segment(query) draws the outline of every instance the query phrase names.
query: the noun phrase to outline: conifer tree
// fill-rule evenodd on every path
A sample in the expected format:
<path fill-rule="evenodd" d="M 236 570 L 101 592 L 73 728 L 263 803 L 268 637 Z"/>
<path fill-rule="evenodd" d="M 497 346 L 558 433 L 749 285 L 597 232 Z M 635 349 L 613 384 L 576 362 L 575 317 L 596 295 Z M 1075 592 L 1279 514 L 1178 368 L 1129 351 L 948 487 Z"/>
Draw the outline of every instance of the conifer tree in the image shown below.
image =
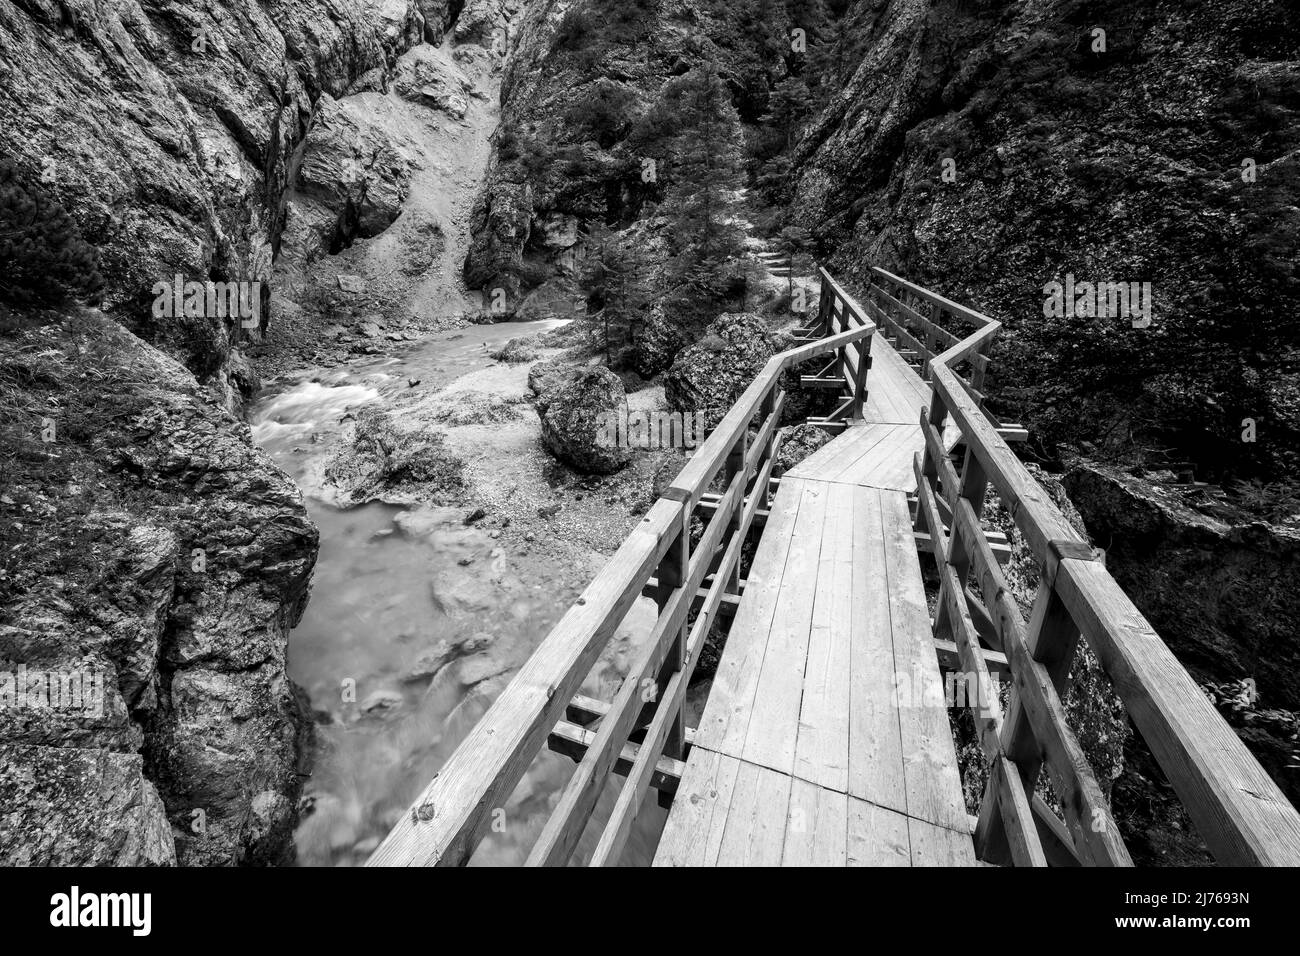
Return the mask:
<path fill-rule="evenodd" d="M 669 82 L 662 101 L 676 118 L 677 129 L 670 148 L 670 183 L 660 212 L 668 218 L 672 256 L 667 273 L 677 295 L 693 299 L 701 308 L 723 295 L 734 271 L 734 263 L 744 255 L 741 189 L 743 185 L 740 162 L 742 141 L 739 120 L 728 90 L 709 63 Z"/>
<path fill-rule="evenodd" d="M 588 317 L 599 323 L 607 364 L 612 362 L 614 347 L 628 343 L 633 325 L 647 303 L 644 279 L 646 269 L 640 253 L 634 246 L 624 243 L 617 233 L 602 223 L 593 223 L 586 228 L 583 238 L 583 255 L 578 278 Z"/>
<path fill-rule="evenodd" d="M 55 303 L 67 297 L 96 301 L 104 288 L 97 268 L 98 251 L 83 239 L 75 222 L 61 205 L 36 184 L 25 182 L 14 165 L 9 160 L 0 160 L 0 295 L 15 303 Z"/>

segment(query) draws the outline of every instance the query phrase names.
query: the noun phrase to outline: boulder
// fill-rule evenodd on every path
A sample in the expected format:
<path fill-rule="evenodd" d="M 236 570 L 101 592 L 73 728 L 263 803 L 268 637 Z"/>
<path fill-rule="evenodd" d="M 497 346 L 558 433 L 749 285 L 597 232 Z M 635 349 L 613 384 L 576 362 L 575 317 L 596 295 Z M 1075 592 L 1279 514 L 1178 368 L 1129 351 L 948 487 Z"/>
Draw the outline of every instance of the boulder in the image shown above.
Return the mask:
<path fill-rule="evenodd" d="M 459 67 L 449 60 L 440 49 L 424 45 L 408 51 L 399 62 L 392 86 L 403 98 L 429 105 L 459 119 L 464 117 L 468 110 L 468 96 L 473 86 L 464 76 Z"/>
<path fill-rule="evenodd" d="M 713 323 L 700 341 L 684 350 L 673 363 L 664 380 L 666 402 L 673 410 L 703 414 L 706 429 L 713 429 L 751 382 L 774 352 L 777 342 L 762 316 L 750 313 L 723 314 Z"/>
<path fill-rule="evenodd" d="M 538 362 L 529 368 L 528 385 L 536 396 L 535 406 L 540 416 L 544 415 L 549 404 L 551 396 L 562 386 L 574 380 L 580 372 L 580 368 L 560 359 L 553 359 L 548 361 Z"/>
<path fill-rule="evenodd" d="M 520 364 L 533 361 L 537 358 L 537 353 L 535 340 L 532 336 L 513 338 L 490 354 L 492 358 L 512 364 Z"/>
<path fill-rule="evenodd" d="M 1108 543 L 1106 562 L 1109 570 L 1191 673 L 1203 682 L 1253 678 L 1264 705 L 1300 712 L 1300 633 L 1293 624 L 1300 612 L 1300 531 L 1293 525 L 1271 525 L 1221 505 L 1213 515 L 1194 506 L 1177 484 L 1158 485 L 1096 460 L 1076 459 L 1062 480 L 1094 539 Z M 1288 795 L 1300 799 L 1300 784 L 1293 783 Z"/>
<path fill-rule="evenodd" d="M 445 434 L 418 417 L 398 414 L 382 408 L 369 407 L 357 412 L 351 442 L 345 442 L 325 466 L 324 477 L 337 489 L 343 506 L 378 500 L 393 503 L 407 503 L 418 500 L 450 503 L 459 500 L 464 490 L 463 462 L 445 449 Z"/>
<path fill-rule="evenodd" d="M 667 370 L 687 343 L 687 337 L 679 327 L 667 319 L 661 305 L 656 304 L 651 310 L 646 320 L 639 328 L 630 358 L 636 371 L 645 378 L 650 378 Z"/>
<path fill-rule="evenodd" d="M 626 399 L 622 382 L 614 373 L 601 366 L 593 366 L 582 370 L 569 381 L 547 394 L 544 406 L 538 405 L 543 441 L 551 452 L 561 461 L 580 472 L 592 474 L 609 474 L 627 465 L 631 457 L 629 451 L 600 440 L 604 418 L 620 408 Z"/>
<path fill-rule="evenodd" d="M 412 163 L 408 145 L 398 141 L 375 117 L 381 97 L 370 92 L 340 100 L 324 95 L 317 105 L 316 116 L 306 138 L 296 186 L 297 190 L 334 214 L 333 229 L 318 238 L 321 247 L 333 248 L 350 243 L 355 238 L 370 238 L 386 230 L 400 215 L 409 187 Z"/>

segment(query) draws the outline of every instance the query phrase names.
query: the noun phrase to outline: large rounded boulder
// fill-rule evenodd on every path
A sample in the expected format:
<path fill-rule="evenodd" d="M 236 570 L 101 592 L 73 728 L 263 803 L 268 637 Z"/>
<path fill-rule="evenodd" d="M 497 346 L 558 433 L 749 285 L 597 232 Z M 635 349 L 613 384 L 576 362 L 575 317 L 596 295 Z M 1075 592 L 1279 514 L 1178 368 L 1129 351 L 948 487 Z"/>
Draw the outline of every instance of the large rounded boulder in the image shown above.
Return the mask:
<path fill-rule="evenodd" d="M 631 453 L 611 439 L 616 433 L 613 427 L 614 416 L 620 413 L 625 401 L 624 387 L 619 377 L 603 366 L 593 366 L 583 370 L 545 393 L 545 401 L 538 406 L 543 441 L 556 458 L 578 471 L 590 474 L 609 474 L 627 466 Z"/>
<path fill-rule="evenodd" d="M 664 381 L 666 402 L 674 411 L 702 413 L 707 429 L 714 428 L 778 348 L 778 341 L 761 316 L 751 313 L 723 314 L 710 327 L 700 341 L 682 351 L 666 374 Z"/>

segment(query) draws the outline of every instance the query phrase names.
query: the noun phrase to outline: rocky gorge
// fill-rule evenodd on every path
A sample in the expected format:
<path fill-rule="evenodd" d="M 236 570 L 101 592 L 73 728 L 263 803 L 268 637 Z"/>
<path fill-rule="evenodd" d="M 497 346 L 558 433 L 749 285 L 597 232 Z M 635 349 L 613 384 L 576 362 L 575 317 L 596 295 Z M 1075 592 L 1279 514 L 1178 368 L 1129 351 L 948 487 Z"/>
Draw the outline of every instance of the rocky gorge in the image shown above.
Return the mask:
<path fill-rule="evenodd" d="M 794 293 L 748 260 L 684 323 L 656 295 L 627 296 L 628 286 L 662 287 L 674 241 L 672 207 L 684 160 L 671 141 L 674 86 L 705 69 L 725 89 L 745 185 L 730 189 L 738 247 L 815 255 L 855 290 L 879 264 L 1006 321 L 989 390 L 994 409 L 1028 424 L 1045 485 L 1106 555 L 1108 567 L 1292 800 L 1297 801 L 1296 509 L 1284 478 L 1300 446 L 1295 311 L 1298 20 L 1283 4 L 1083 2 L 560 0 L 226 0 L 219 4 L 18 0 L 0 3 L 0 151 L 63 207 L 99 257 L 103 286 L 94 304 L 0 304 L 0 675 L 84 673 L 103 676 L 103 705 L 87 712 L 37 706 L 0 709 L 0 863 L 228 865 L 361 862 L 685 459 L 599 447 L 592 435 L 609 411 L 691 411 L 713 425 L 794 324 Z M 1081 659 L 1073 712 L 1139 862 L 1205 862 L 1204 852 L 1092 661 Z M 1065 274 L 1156 280 L 1155 328 L 1047 319 L 1042 284 Z M 155 314 L 152 287 L 173 277 L 259 285 L 255 322 Z M 486 862 L 516 862 L 543 819 L 561 769 L 548 762 L 529 775 Z M 645 615 L 623 628 L 593 675 L 592 691 L 618 682 Z M 615 301 L 598 271 L 619 275 L 626 339 L 584 319 Z M 780 466 L 790 468 L 827 439 L 807 425 L 788 435 Z M 328 642 L 330 627 L 380 656 L 357 662 Z M 341 594 L 376 606 L 344 626 Z M 792 55 L 788 31 L 806 25 L 814 52 Z M 339 675 L 360 675 L 357 699 L 338 701 Z M 415 590 L 427 628 L 389 590 Z M 716 634 L 698 676 L 706 680 L 721 646 Z M 1242 442 L 1244 419 L 1259 423 L 1259 441 Z M 290 631 L 302 648 L 291 678 Z M 1178 478 L 1184 459 L 1203 481 Z"/>
<path fill-rule="evenodd" d="M 103 705 L 83 713 L 47 706 L 4 708 L 0 725 L 5 815 L 0 831 L 0 858 L 9 863 L 216 864 L 280 863 L 290 860 L 310 724 L 286 670 L 286 635 L 303 614 L 318 538 L 296 486 L 256 448 L 238 415 L 258 381 L 247 350 L 269 326 L 270 295 L 261 302 L 259 327 L 206 317 L 159 320 L 151 304 L 153 285 L 172 278 L 272 284 L 274 263 L 380 232 L 396 218 L 410 164 L 383 136 L 371 134 L 354 96 L 394 83 L 403 53 L 442 42 L 447 33 L 490 44 L 508 9 L 497 2 L 323 2 L 116 5 L 34 0 L 0 6 L 0 147 L 16 168 L 58 201 L 99 253 L 103 284 L 96 308 L 6 306 L 0 318 L 0 402 L 4 407 L 3 559 L 0 563 L 0 631 L 6 680 L 20 673 L 93 673 L 103 678 Z"/>

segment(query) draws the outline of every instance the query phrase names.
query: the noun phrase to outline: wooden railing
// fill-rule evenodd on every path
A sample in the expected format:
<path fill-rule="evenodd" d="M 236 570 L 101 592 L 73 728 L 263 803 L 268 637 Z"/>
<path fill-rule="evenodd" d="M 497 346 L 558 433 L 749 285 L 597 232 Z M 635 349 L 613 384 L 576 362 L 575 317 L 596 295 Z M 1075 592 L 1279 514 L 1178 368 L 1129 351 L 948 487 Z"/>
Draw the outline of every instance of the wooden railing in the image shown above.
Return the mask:
<path fill-rule="evenodd" d="M 894 338 L 899 354 L 913 365 L 924 380 L 930 380 L 930 363 L 941 354 L 949 357 L 944 362 L 970 397 L 1007 441 L 1024 441 L 1028 434 L 1019 424 L 1000 422 L 986 406 L 984 390 L 993 343 L 1001 326 L 986 316 L 875 266 L 871 269 L 872 283 L 864 298 L 867 313 L 886 334 Z"/>
<path fill-rule="evenodd" d="M 1225 864 L 1300 865 L 1300 816 L 1086 544 L 1008 446 L 983 406 L 980 390 L 956 374 L 963 363 L 978 376 L 984 369 L 970 359 L 982 355 L 998 328 L 997 322 L 957 306 L 978 327 L 927 361 L 933 401 L 921 417 L 926 449 L 914 459 L 918 486 L 917 531 L 928 533 L 942 585 L 933 638 L 956 641 L 963 669 L 984 689 L 990 686 L 982 639 L 1008 661 L 1014 688 L 1005 714 L 996 696 L 980 695 L 971 709 L 989 772 L 975 834 L 977 856 L 987 861 L 1034 865 L 1131 865 L 1129 854 L 1092 770 L 1066 720 L 1062 698 L 1080 636 L 1084 637 L 1216 860 Z M 989 483 L 1012 516 L 1039 565 L 1042 580 L 1027 623 L 1014 600 L 980 520 Z M 940 438 L 949 416 L 960 431 L 965 457 L 959 474 Z M 1034 791 L 1044 769 L 1062 809 L 1063 820 Z M 883 272 L 891 283 L 946 309 L 953 303 Z"/>
<path fill-rule="evenodd" d="M 817 320 L 796 334 L 806 343 L 772 357 L 666 490 L 532 656 L 373 855 L 368 865 L 457 865 L 467 862 L 494 818 L 544 744 L 579 761 L 527 861 L 535 865 L 564 865 L 572 854 L 612 770 L 627 777 L 590 861 L 594 865 L 616 864 L 647 789 L 677 779 L 688 743 L 682 710 L 687 687 L 715 615 L 741 591 L 740 553 L 758 511 L 767 506 L 785 396 L 780 383 L 786 370 L 823 355 L 834 354 L 813 384 L 840 392 L 835 410 L 823 420 L 830 427 L 862 412 L 874 325 L 825 272 Z M 574 696 L 632 604 L 645 591 L 659 604 L 656 624 L 609 705 Z M 692 517 L 704 519 L 703 534 L 691 544 Z M 595 726 L 594 731 L 565 720 L 566 711 Z M 629 742 L 634 731 L 643 734 L 638 745 Z"/>

